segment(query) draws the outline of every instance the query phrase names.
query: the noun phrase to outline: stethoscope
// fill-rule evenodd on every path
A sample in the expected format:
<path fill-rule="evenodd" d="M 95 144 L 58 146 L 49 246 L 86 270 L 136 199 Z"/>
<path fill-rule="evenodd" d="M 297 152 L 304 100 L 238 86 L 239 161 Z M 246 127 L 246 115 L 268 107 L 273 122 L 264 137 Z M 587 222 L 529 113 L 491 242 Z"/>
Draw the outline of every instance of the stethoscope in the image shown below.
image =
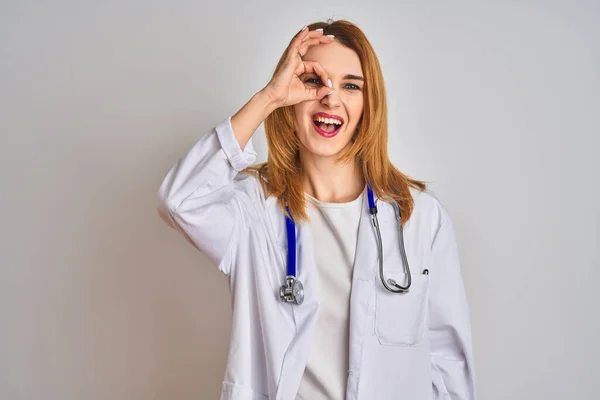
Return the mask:
<path fill-rule="evenodd" d="M 400 251 L 405 272 L 407 276 L 407 281 L 406 286 L 402 286 L 393 279 L 385 279 L 384 275 L 383 258 L 383 249 L 381 235 L 377 215 L 378 210 L 374 200 L 373 192 L 370 186 L 367 186 L 367 191 L 369 207 L 372 222 L 376 232 L 378 250 L 379 274 L 383 286 L 389 291 L 395 293 L 407 293 L 411 285 L 411 274 L 404 245 L 403 228 L 400 223 L 401 217 L 400 209 L 396 203 L 392 202 L 398 224 L 400 243 Z M 304 288 L 301 282 L 296 276 L 296 239 L 295 224 L 291 216 L 288 208 L 286 207 L 287 213 L 285 217 L 287 236 L 287 274 L 284 285 L 281 286 L 279 291 L 280 301 L 288 303 L 293 303 L 297 305 L 302 305 L 304 298 Z"/>

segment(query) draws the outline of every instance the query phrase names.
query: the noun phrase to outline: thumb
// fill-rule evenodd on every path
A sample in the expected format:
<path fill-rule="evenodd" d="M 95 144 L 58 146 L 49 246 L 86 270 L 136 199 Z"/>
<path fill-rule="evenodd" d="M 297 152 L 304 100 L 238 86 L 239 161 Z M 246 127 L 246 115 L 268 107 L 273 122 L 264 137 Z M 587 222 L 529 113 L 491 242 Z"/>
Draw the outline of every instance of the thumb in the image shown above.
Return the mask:
<path fill-rule="evenodd" d="M 320 100 L 334 92 L 334 90 L 329 87 L 325 86 L 321 86 L 323 87 L 317 88 L 308 89 L 308 98 L 313 100 L 316 99 Z"/>

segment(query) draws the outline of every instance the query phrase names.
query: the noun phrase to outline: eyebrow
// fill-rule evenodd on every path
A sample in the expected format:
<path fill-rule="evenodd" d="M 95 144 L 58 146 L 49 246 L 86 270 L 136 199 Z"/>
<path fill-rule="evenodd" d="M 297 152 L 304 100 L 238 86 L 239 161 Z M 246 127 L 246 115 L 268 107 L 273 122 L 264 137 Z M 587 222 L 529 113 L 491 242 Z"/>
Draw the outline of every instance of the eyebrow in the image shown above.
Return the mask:
<path fill-rule="evenodd" d="M 347 75 L 342 79 L 355 80 L 359 80 L 364 82 L 364 77 L 356 75 Z"/>

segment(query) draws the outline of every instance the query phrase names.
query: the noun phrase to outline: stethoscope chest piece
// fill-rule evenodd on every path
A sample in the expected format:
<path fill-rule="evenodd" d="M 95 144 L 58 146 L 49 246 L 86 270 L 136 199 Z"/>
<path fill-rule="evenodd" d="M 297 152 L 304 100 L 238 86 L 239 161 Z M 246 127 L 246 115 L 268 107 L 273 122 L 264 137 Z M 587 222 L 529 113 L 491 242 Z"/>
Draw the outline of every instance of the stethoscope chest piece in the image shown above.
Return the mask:
<path fill-rule="evenodd" d="M 299 280 L 292 276 L 287 276 L 286 279 L 285 284 L 280 287 L 279 295 L 282 302 L 293 303 L 297 305 L 302 305 L 304 298 L 304 289 L 302 284 Z"/>
<path fill-rule="evenodd" d="M 403 229 L 401 223 L 400 209 L 396 203 L 392 202 L 395 212 L 398 224 L 399 234 L 400 250 L 406 276 L 406 286 L 402 286 L 393 279 L 385 279 L 383 267 L 383 248 L 381 234 L 377 216 L 378 211 L 374 199 L 374 193 L 369 185 L 367 191 L 369 206 L 369 212 L 375 229 L 378 249 L 379 271 L 380 278 L 383 285 L 387 290 L 393 293 L 408 293 L 411 286 L 412 277 L 405 250 L 404 243 Z M 291 216 L 290 210 L 286 206 L 286 223 L 288 259 L 287 262 L 287 272 L 285 282 L 280 288 L 279 293 L 280 300 L 285 303 L 293 303 L 297 305 L 302 305 L 304 298 L 304 289 L 302 284 L 296 277 L 296 231 L 295 224 Z"/>

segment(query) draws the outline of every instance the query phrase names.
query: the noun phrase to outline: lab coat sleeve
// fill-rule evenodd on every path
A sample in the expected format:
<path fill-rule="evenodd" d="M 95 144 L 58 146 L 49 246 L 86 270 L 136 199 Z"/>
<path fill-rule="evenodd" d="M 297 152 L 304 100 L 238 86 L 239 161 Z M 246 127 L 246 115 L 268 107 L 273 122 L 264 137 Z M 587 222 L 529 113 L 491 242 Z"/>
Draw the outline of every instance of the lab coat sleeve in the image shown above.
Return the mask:
<path fill-rule="evenodd" d="M 452 222 L 446 210 L 441 206 L 441 222 L 435 231 L 431 249 L 430 270 L 429 325 L 428 325 L 431 351 L 432 382 L 434 399 L 471 400 L 475 399 L 475 380 L 469 307 L 461 274 L 458 249 Z"/>
<path fill-rule="evenodd" d="M 157 193 L 159 201 L 158 212 L 161 217 L 168 225 L 177 230 L 193 245 L 208 256 L 221 272 L 229 275 L 231 252 L 240 234 L 240 219 L 241 207 L 237 197 L 235 185 L 237 173 L 252 164 L 257 156 L 251 139 L 242 151 L 234 135 L 229 116 L 200 139 L 171 169 L 163 181 Z"/>

